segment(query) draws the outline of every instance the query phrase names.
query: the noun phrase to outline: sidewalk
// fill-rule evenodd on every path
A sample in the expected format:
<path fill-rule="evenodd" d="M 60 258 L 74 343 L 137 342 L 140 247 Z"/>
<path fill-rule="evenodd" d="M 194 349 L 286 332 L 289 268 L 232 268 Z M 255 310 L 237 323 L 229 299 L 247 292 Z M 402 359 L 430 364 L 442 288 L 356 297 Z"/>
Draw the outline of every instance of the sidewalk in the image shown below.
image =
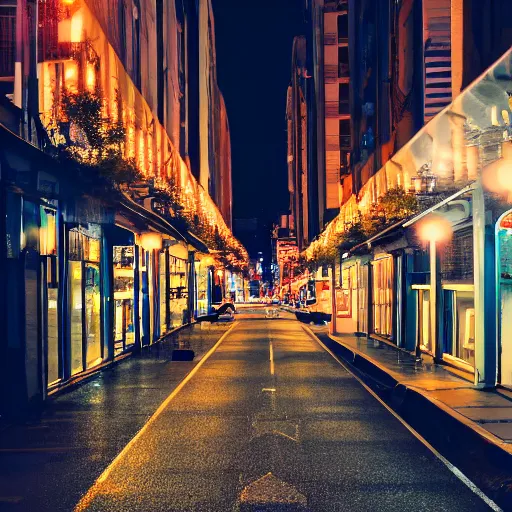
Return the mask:
<path fill-rule="evenodd" d="M 512 393 L 504 389 L 492 390 L 482 390 L 448 370 L 442 365 L 416 360 L 414 355 L 377 340 L 353 336 L 336 336 L 328 334 L 326 327 L 311 326 L 311 330 L 332 350 L 363 376 L 382 397 L 417 431 L 487 493 L 507 510 L 512 510 Z"/>
<path fill-rule="evenodd" d="M 41 416 L 19 424 L 12 424 L 0 431 L 0 511 L 70 511 L 107 466 L 134 436 L 166 398 L 233 324 L 223 324 L 196 324 L 173 333 L 162 342 L 142 351 L 99 373 L 88 381 L 49 400 Z M 189 362 L 172 361 L 172 351 L 176 348 L 189 348 L 195 351 L 194 360 Z"/>

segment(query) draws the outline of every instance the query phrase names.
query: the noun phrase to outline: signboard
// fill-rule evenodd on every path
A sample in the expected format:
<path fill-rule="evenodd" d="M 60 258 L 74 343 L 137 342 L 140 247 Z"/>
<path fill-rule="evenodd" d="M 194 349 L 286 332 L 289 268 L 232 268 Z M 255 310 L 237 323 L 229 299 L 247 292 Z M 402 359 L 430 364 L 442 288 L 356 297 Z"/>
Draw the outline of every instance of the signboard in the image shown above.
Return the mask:
<path fill-rule="evenodd" d="M 279 266 L 281 282 L 281 286 L 288 284 L 293 276 L 291 275 L 294 267 L 299 257 L 299 251 L 295 240 L 285 239 L 287 240 L 278 240 L 276 246 L 277 258 L 277 262 Z"/>
<path fill-rule="evenodd" d="M 351 304 L 352 300 L 350 288 L 336 288 L 336 316 L 339 318 L 344 318 L 351 317 Z"/>

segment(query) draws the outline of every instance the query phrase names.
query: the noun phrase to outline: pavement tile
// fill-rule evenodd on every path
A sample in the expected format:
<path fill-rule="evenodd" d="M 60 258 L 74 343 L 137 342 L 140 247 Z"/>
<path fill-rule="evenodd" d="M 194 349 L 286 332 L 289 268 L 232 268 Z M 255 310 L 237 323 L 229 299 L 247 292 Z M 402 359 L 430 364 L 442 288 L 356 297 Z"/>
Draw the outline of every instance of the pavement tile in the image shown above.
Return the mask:
<path fill-rule="evenodd" d="M 503 440 L 507 442 L 512 442 L 512 423 L 488 423 L 482 425 L 485 429 Z"/>
<path fill-rule="evenodd" d="M 504 421 L 508 420 L 512 422 L 512 406 L 510 407 L 464 407 L 456 408 L 456 410 L 473 421 L 482 422 L 491 422 Z"/>
<path fill-rule="evenodd" d="M 475 389 L 459 389 L 457 390 L 450 390 L 432 391 L 428 395 L 439 400 L 452 408 L 473 406 L 472 407 L 511 407 L 511 401 L 494 392 L 486 392 Z"/>

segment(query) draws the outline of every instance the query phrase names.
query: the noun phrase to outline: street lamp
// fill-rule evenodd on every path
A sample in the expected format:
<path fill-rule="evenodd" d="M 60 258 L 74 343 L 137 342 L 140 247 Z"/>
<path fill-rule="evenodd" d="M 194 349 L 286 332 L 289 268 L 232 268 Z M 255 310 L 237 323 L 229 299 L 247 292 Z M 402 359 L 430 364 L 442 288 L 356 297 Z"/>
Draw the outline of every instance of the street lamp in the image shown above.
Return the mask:
<path fill-rule="evenodd" d="M 436 176 L 432 172 L 432 162 L 427 162 L 418 170 L 417 175 L 411 178 L 411 184 L 412 192 L 418 194 L 424 195 L 433 193 L 435 189 L 436 185 Z"/>

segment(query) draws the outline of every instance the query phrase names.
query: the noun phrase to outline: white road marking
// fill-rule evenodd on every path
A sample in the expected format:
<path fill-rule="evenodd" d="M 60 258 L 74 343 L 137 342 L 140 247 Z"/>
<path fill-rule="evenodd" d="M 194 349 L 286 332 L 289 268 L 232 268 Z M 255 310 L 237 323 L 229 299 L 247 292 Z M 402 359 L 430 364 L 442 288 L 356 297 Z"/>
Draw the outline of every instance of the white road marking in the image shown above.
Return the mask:
<path fill-rule="evenodd" d="M 453 474 L 474 493 L 486 503 L 490 508 L 496 512 L 503 512 L 501 508 L 492 500 L 474 483 L 442 455 L 424 438 L 414 429 L 408 424 L 373 391 L 365 382 L 352 372 L 348 368 L 316 335 L 311 329 L 304 325 L 300 326 L 327 352 L 333 357 L 335 361 L 339 364 L 351 375 L 385 408 L 406 428 L 440 460 L 447 468 Z"/>

